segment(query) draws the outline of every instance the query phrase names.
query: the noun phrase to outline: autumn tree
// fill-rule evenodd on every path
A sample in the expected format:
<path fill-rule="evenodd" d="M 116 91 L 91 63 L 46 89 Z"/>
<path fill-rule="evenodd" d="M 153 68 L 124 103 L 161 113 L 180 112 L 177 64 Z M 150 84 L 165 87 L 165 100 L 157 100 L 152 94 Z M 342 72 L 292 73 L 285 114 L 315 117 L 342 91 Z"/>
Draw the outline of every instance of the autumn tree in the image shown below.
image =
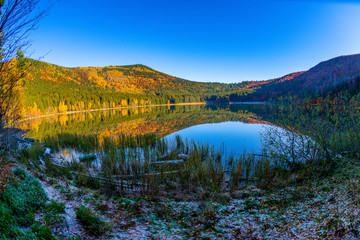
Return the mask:
<path fill-rule="evenodd" d="M 61 113 L 63 113 L 67 111 L 68 109 L 68 108 L 64 101 L 61 101 L 59 104 L 58 111 Z"/>
<path fill-rule="evenodd" d="M 24 56 L 21 50 L 22 47 L 26 47 L 28 44 L 28 35 L 30 31 L 35 30 L 38 23 L 44 16 L 47 11 L 47 9 L 41 7 L 40 0 L 0 0 L 0 132 L 6 123 L 8 123 L 9 119 L 15 119 L 20 100 L 19 95 L 21 92 L 22 79 L 26 73 L 26 65 Z"/>
<path fill-rule="evenodd" d="M 0 127 L 2 127 L 4 123 L 15 123 L 22 114 L 23 108 L 22 94 L 23 90 L 21 79 L 25 76 L 26 72 L 26 60 L 23 55 L 21 51 L 18 51 L 17 56 L 8 62 L 2 64 L 2 71 L 0 71 L 0 109 Z"/>

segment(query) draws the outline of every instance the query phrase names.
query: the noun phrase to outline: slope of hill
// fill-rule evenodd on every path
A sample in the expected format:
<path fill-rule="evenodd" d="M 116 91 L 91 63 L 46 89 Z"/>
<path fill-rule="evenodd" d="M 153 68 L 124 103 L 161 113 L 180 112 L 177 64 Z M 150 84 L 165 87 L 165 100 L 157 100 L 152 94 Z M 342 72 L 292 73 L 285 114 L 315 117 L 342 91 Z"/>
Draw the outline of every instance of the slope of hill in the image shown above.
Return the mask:
<path fill-rule="evenodd" d="M 145 66 L 141 65 L 98 67 L 66 68 L 43 62 L 30 60 L 32 67 L 25 81 L 25 108 L 28 115 L 36 115 L 54 112 L 60 112 L 99 108 L 166 103 L 172 103 L 204 101 L 214 95 L 224 95 L 235 92 L 244 93 L 244 88 L 242 84 L 203 83 L 186 80 L 162 73 Z"/>
<path fill-rule="evenodd" d="M 320 63 L 306 72 L 299 72 L 283 77 L 288 79 L 284 81 L 275 79 L 262 86 L 253 93 L 247 96 L 250 99 L 260 99 L 264 100 L 272 98 L 276 99 L 283 96 L 294 95 L 302 97 L 308 97 L 325 96 L 332 93 L 344 90 L 354 90 L 359 88 L 360 80 L 360 54 L 355 55 L 342 56 L 331 59 Z"/>
<path fill-rule="evenodd" d="M 331 59 L 327 61 L 322 62 L 309 70 L 296 80 L 298 81 L 302 81 L 302 88 L 309 87 L 315 85 L 319 87 L 318 92 L 324 92 L 325 88 L 335 88 L 345 82 L 350 82 L 351 78 L 359 75 L 360 71 L 360 54 L 356 55 L 343 56 Z"/>
<path fill-rule="evenodd" d="M 285 96 L 294 95 L 311 98 L 345 90 L 360 91 L 360 54 L 338 57 L 320 63 L 306 72 L 298 72 L 289 74 L 283 77 L 264 81 L 245 81 L 237 84 L 207 83 L 196 82 L 182 79 L 157 71 L 143 65 L 67 68 L 29 59 L 32 69 L 25 80 L 24 101 L 25 115 L 32 116 L 50 113 L 106 108 L 167 103 L 195 102 L 208 100 L 219 101 L 265 101 L 271 99 L 278 99 Z"/>
<path fill-rule="evenodd" d="M 229 96 L 230 101 L 265 101 L 272 98 L 274 93 L 277 89 L 277 87 L 287 83 L 287 82 L 291 82 L 297 77 L 301 75 L 306 72 L 296 72 L 284 76 L 279 78 L 263 81 L 254 81 L 244 82 L 243 88 L 244 87 L 245 87 L 247 91 L 246 90 L 245 94 L 241 93 L 234 93 L 230 94 L 230 98 Z"/>
<path fill-rule="evenodd" d="M 134 65 L 123 66 L 91 67 L 66 68 L 43 62 L 31 60 L 34 67 L 32 72 L 30 74 L 29 79 L 35 79 L 38 81 L 44 80 L 53 82 L 59 84 L 65 84 L 68 82 L 73 82 L 79 84 L 83 84 L 100 89 L 111 90 L 111 91 L 134 94 L 146 93 L 147 94 L 174 94 L 179 93 L 194 94 L 209 93 L 209 91 L 227 91 L 232 87 L 231 85 L 215 83 L 203 83 L 186 80 L 162 73 L 140 64 Z"/>

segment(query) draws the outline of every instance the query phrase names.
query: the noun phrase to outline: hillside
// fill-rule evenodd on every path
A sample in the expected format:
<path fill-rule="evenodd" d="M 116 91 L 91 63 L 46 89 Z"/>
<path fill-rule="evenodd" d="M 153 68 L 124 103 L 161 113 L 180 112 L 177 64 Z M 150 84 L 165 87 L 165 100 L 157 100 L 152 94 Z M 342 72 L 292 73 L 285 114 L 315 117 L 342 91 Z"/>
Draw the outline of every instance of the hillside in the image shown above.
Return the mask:
<path fill-rule="evenodd" d="M 29 60 L 31 63 L 31 70 L 25 80 L 24 103 L 27 114 L 32 116 L 47 113 L 73 111 L 88 109 L 125 106 L 146 105 L 151 104 L 168 103 L 191 102 L 204 101 L 213 95 L 220 96 L 235 92 L 242 93 L 245 91 L 242 84 L 200 83 L 182 79 L 157 71 L 143 65 L 96 67 L 67 68 L 43 62 L 33 60 Z"/>
<path fill-rule="evenodd" d="M 295 72 L 282 77 L 264 81 L 253 81 L 243 82 L 243 87 L 247 90 L 245 94 L 241 93 L 232 93 L 229 97 L 230 101 L 265 101 L 272 98 L 278 89 L 277 88 L 282 85 L 289 83 L 287 82 L 292 82 L 295 78 L 303 74 L 305 72 Z"/>
<path fill-rule="evenodd" d="M 266 101 L 271 99 L 275 100 L 285 96 L 298 96 L 304 98 L 314 98 L 350 89 L 354 95 L 360 88 L 360 54 L 338 57 L 320 63 L 307 71 L 292 73 L 280 78 L 262 81 L 246 81 L 234 84 L 195 82 L 175 77 L 155 70 L 141 64 L 124 66 L 90 67 L 67 68 L 30 59 L 31 70 L 25 80 L 24 97 L 24 115 L 33 116 L 53 113 L 93 109 L 171 103 L 214 101 L 226 102 L 231 101 Z"/>
<path fill-rule="evenodd" d="M 253 93 L 247 96 L 248 99 L 259 100 L 276 99 L 283 96 L 294 95 L 302 97 L 309 97 L 324 96 L 345 90 L 349 90 L 358 92 L 360 85 L 360 54 L 357 55 L 341 56 L 322 62 L 307 71 L 290 74 L 282 78 L 269 81 L 258 89 Z"/>
<path fill-rule="evenodd" d="M 231 85 L 216 83 L 203 83 L 186 80 L 169 75 L 155 70 L 141 64 L 122 66 L 94 67 L 89 67 L 67 68 L 43 62 L 32 60 L 33 69 L 30 74 L 29 78 L 38 81 L 44 80 L 53 82 L 59 84 L 65 84 L 72 82 L 101 89 L 132 94 L 161 94 L 168 95 L 181 93 L 186 94 L 208 94 L 212 91 L 219 92 L 228 91 L 237 84 Z"/>

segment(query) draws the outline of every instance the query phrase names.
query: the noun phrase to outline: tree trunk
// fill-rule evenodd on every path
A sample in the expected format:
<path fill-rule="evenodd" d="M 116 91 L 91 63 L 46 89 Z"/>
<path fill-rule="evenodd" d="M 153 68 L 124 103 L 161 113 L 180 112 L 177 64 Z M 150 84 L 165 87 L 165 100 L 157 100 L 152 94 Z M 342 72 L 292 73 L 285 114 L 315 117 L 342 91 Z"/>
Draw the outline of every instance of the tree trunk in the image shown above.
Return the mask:
<path fill-rule="evenodd" d="M 2 132 L 4 128 L 3 119 L 2 115 L 1 117 L 0 115 L 0 132 Z"/>

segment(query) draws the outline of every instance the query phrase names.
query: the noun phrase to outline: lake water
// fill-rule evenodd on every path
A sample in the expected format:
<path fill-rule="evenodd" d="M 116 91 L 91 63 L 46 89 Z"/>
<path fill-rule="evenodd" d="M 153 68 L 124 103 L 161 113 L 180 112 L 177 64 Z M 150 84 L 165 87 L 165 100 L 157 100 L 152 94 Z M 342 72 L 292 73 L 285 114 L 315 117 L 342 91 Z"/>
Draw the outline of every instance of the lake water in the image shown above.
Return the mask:
<path fill-rule="evenodd" d="M 244 152 L 251 153 L 260 153 L 263 147 L 261 141 L 261 137 L 267 128 L 265 124 L 252 124 L 241 122 L 224 122 L 220 123 L 214 123 L 197 125 L 176 132 L 171 134 L 165 138 L 172 142 L 177 134 L 184 139 L 190 139 L 202 143 L 206 143 L 222 151 L 227 155 L 233 155 L 237 156 L 243 154 Z"/>
<path fill-rule="evenodd" d="M 174 139 L 176 135 L 180 135 L 184 139 L 193 140 L 199 142 L 206 143 L 212 146 L 216 149 L 221 149 L 227 154 L 239 155 L 245 152 L 252 153 L 260 153 L 262 148 L 261 136 L 272 123 L 268 121 L 271 111 L 269 104 L 251 104 L 211 105 L 158 107 L 138 108 L 91 112 L 76 114 L 55 116 L 55 117 L 37 119 L 32 121 L 23 122 L 22 128 L 31 130 L 26 136 L 41 140 L 45 137 L 63 133 L 91 134 L 95 133 L 102 136 L 115 136 L 118 134 L 146 134 L 153 133 L 170 140 Z"/>

